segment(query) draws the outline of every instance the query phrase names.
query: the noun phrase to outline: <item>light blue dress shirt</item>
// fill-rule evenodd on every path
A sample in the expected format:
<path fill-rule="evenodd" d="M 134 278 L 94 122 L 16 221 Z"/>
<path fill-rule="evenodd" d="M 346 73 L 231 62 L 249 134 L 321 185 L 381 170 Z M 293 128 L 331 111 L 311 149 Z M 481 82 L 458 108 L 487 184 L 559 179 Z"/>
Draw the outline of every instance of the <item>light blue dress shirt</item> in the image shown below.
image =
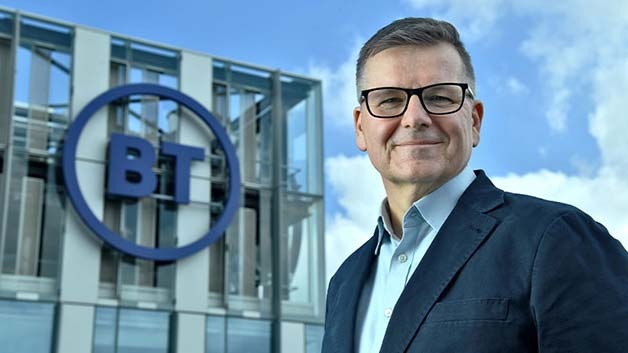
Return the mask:
<path fill-rule="evenodd" d="M 357 353 L 379 353 L 388 323 L 397 302 L 406 284 L 418 266 L 441 227 L 455 206 L 460 197 L 475 178 L 474 172 L 468 165 L 463 171 L 436 190 L 417 201 L 408 209 L 403 218 L 402 237 L 394 233 L 387 204 L 387 199 L 383 200 L 381 207 L 381 214 L 378 220 L 378 242 L 375 252 L 377 258 L 375 266 L 361 294 L 356 318 L 355 347 Z"/>

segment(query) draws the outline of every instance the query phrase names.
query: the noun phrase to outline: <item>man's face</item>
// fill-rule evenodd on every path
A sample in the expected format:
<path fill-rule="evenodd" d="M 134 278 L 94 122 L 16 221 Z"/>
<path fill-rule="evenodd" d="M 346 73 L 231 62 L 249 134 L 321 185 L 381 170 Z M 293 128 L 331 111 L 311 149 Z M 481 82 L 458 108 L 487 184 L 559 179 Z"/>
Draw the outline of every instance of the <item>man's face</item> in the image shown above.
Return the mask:
<path fill-rule="evenodd" d="M 354 109 L 354 120 L 356 132 L 356 143 L 359 149 L 367 152 L 372 163 L 382 176 L 385 186 L 411 184 L 425 188 L 430 192 L 457 175 L 466 165 L 470 157 L 472 148 L 479 143 L 483 108 L 481 102 L 466 97 L 462 108 L 457 112 L 445 115 L 430 115 L 423 108 L 418 97 L 414 94 L 410 99 L 406 112 L 401 116 L 393 118 L 376 118 L 370 115 L 364 102 Z M 361 89 L 367 89 L 386 86 L 390 87 L 417 88 L 437 83 L 452 82 L 467 82 L 464 73 L 462 60 L 453 46 L 447 43 L 443 43 L 429 47 L 404 46 L 387 49 L 368 59 L 365 65 Z"/>

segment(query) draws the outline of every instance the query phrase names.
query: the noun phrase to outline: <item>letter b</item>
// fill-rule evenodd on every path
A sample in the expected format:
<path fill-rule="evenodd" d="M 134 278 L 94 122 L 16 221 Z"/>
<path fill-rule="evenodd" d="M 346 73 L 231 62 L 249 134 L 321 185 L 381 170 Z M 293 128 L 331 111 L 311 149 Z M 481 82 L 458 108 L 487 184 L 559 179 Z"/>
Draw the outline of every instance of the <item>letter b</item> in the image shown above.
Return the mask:
<path fill-rule="evenodd" d="M 117 196 L 138 198 L 150 195 L 155 190 L 157 183 L 157 178 L 152 168 L 156 160 L 156 155 L 152 145 L 147 141 L 139 137 L 129 136 L 117 133 L 113 133 L 109 142 L 108 155 L 109 162 L 107 174 L 107 194 L 113 196 Z"/>

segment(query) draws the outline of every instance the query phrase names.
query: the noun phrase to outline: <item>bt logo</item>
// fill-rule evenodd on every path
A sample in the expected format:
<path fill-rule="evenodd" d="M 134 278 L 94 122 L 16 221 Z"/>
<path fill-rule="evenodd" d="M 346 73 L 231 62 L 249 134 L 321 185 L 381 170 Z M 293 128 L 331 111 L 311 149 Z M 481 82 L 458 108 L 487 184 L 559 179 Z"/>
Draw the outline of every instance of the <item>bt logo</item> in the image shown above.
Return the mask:
<path fill-rule="evenodd" d="M 63 150 L 63 175 L 67 193 L 78 215 L 97 236 L 114 248 L 131 256 L 158 261 L 173 261 L 190 255 L 203 249 L 218 239 L 229 225 L 237 210 L 240 197 L 240 176 L 236 152 L 224 128 L 202 105 L 183 93 L 166 87 L 153 84 L 131 84 L 113 88 L 100 95 L 86 105 L 73 122 L 66 135 Z M 132 95 L 149 95 L 172 100 L 193 112 L 209 127 L 223 150 L 229 172 L 228 196 L 222 214 L 202 237 L 192 243 L 176 248 L 153 248 L 140 245 L 125 239 L 108 228 L 92 211 L 81 193 L 76 172 L 76 152 L 80 135 L 90 118 L 100 109 L 115 101 Z M 147 141 L 139 137 L 115 133 L 110 138 L 108 149 L 107 186 L 107 195 L 131 198 L 139 198 L 147 196 L 154 192 L 157 185 L 157 177 L 151 169 L 158 159 L 152 145 Z M 174 160 L 174 201 L 178 204 L 188 204 L 190 189 L 190 171 L 193 161 L 202 161 L 205 156 L 203 148 L 163 141 L 160 145 L 160 154 L 170 157 Z"/>
<path fill-rule="evenodd" d="M 157 175 L 151 170 L 157 159 L 155 152 L 151 143 L 139 137 L 123 135 L 115 132 L 111 137 L 108 150 L 108 156 L 107 191 L 109 195 L 135 198 L 139 198 L 147 196 L 154 192 L 157 185 Z M 192 160 L 204 160 L 205 154 L 202 148 L 183 145 L 163 141 L 160 146 L 160 151 L 162 155 L 173 157 L 175 161 L 175 173 L 174 177 L 175 183 L 174 201 L 178 203 L 189 204 L 189 191 L 190 169 Z M 134 176 L 130 181 L 128 175 Z"/>

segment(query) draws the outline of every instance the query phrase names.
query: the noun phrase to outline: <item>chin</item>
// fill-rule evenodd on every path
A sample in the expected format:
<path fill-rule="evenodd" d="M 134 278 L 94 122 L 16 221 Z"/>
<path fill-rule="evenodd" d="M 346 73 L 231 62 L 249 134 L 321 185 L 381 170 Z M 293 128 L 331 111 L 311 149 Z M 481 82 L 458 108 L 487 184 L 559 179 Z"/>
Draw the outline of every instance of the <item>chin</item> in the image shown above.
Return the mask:
<path fill-rule="evenodd" d="M 391 177 L 390 180 L 395 183 L 400 184 L 432 184 L 438 181 L 443 178 L 443 173 L 437 173 L 433 170 L 428 170 L 422 169 L 420 170 L 411 171 L 404 173 L 400 173 Z"/>

